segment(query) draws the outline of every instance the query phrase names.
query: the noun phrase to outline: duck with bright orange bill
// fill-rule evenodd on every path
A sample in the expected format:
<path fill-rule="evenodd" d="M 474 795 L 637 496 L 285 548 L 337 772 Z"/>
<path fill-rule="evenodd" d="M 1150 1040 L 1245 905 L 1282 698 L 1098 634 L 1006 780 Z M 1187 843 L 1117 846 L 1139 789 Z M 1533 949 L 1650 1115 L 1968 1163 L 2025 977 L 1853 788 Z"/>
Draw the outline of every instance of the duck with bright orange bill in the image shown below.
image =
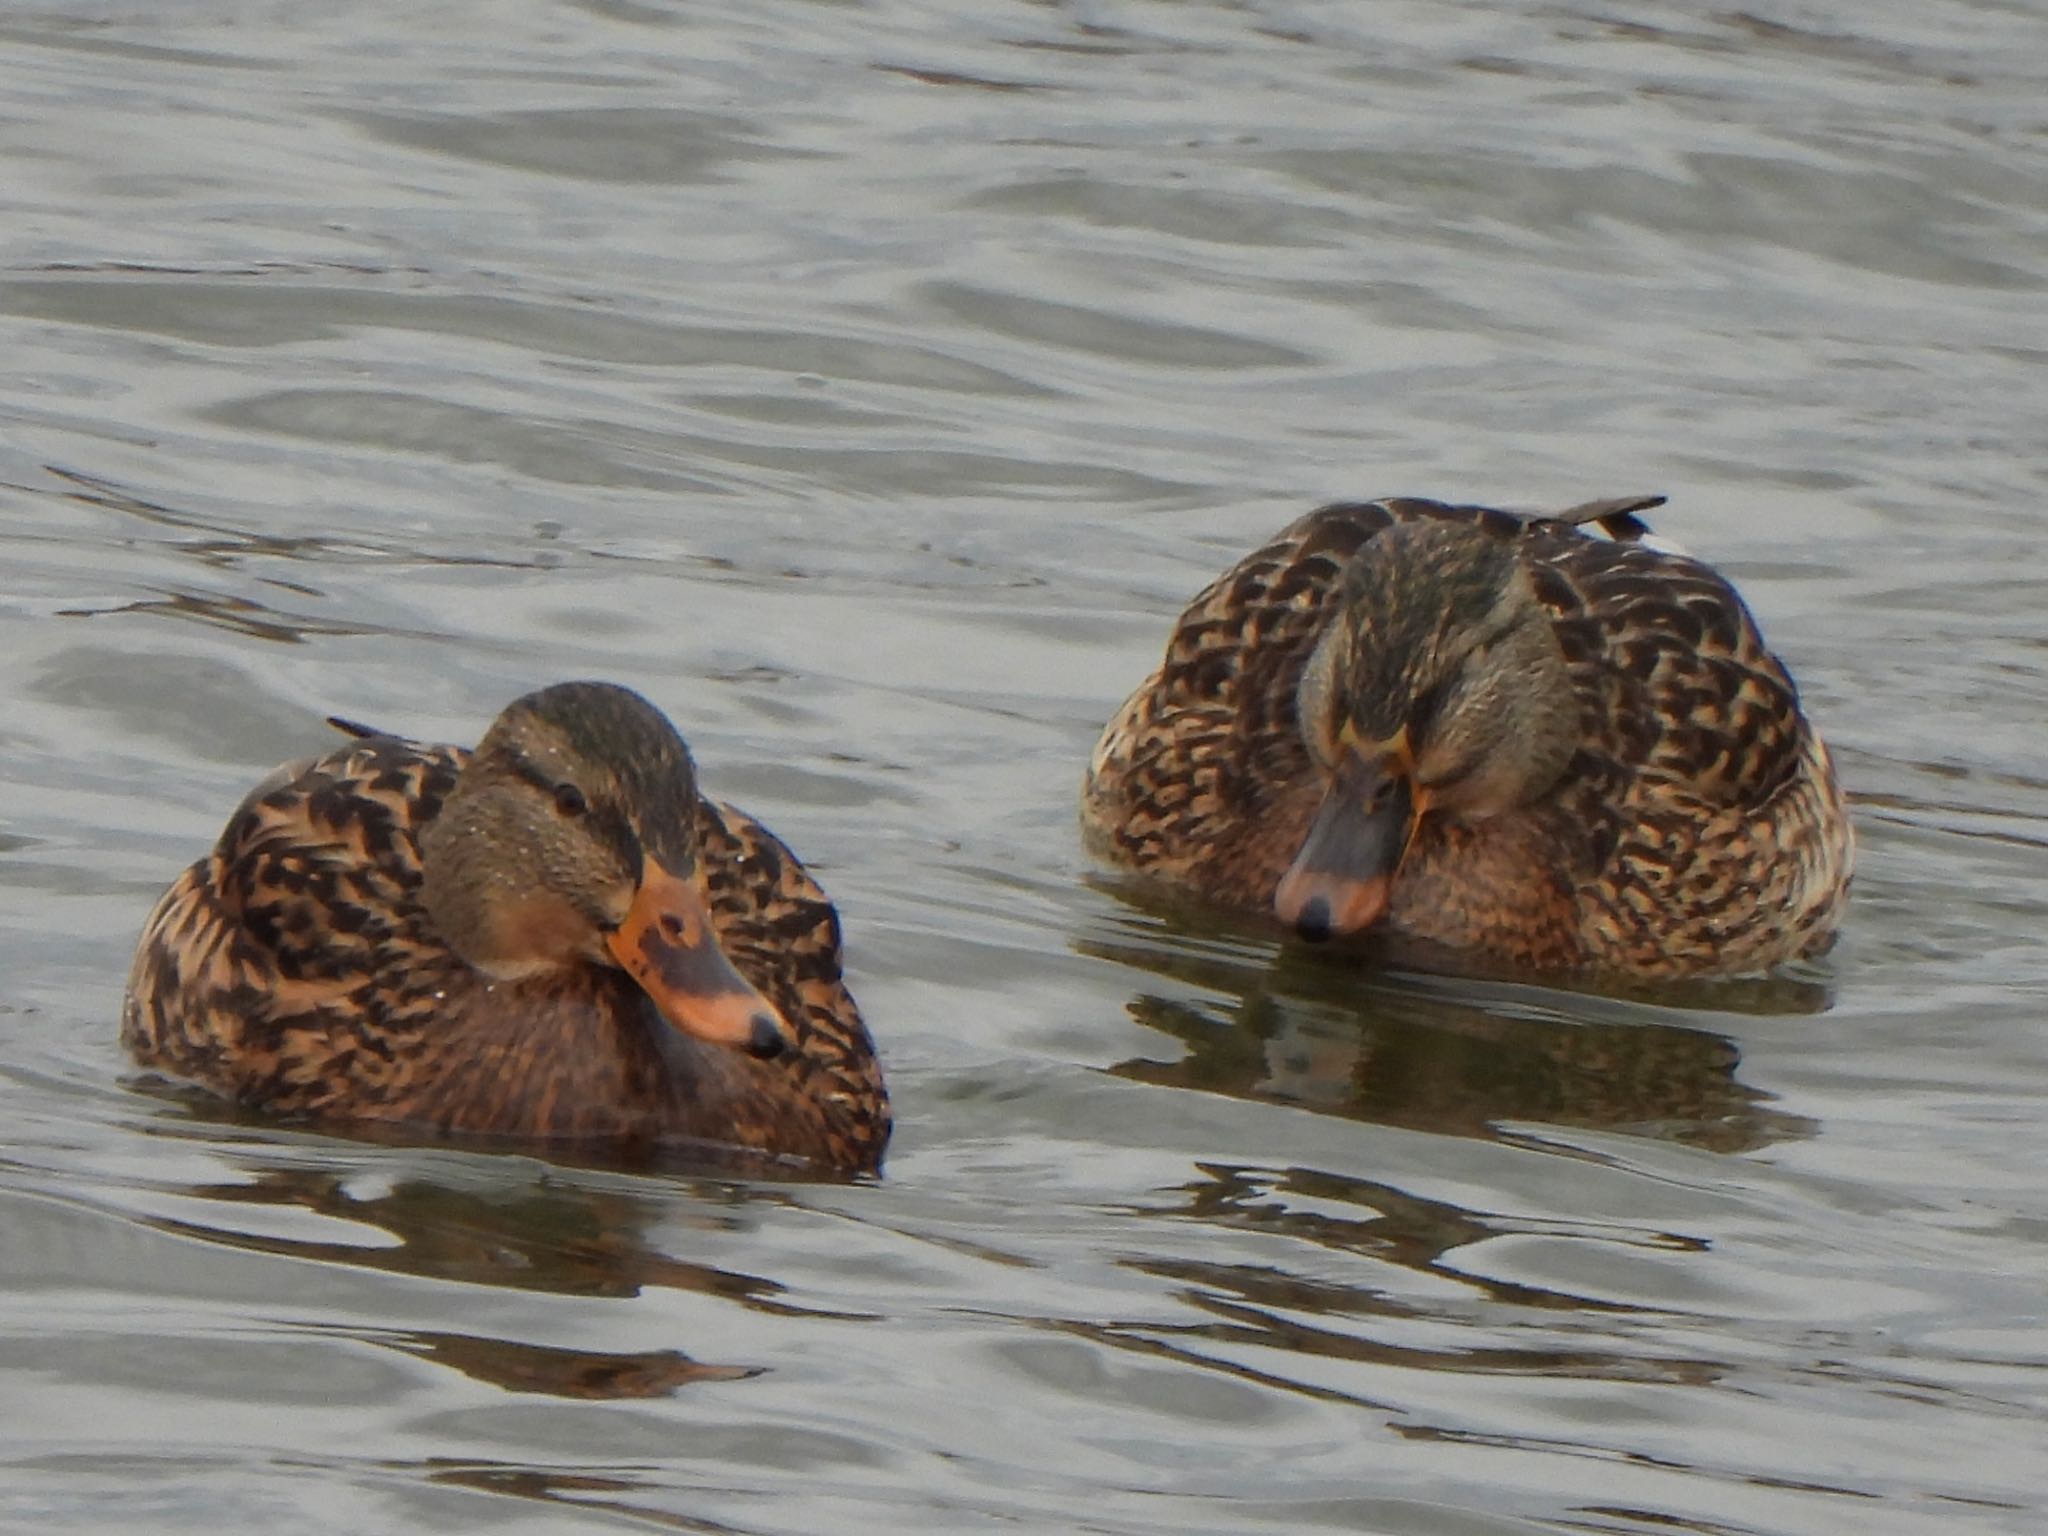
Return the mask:
<path fill-rule="evenodd" d="M 1828 753 L 1737 592 L 1707 565 L 1654 544 L 1637 514 L 1663 499 L 1650 497 L 1592 503 L 1544 517 L 1410 498 L 1328 506 L 1295 522 L 1200 593 L 1180 618 L 1161 666 L 1126 702 L 1099 742 L 1084 787 L 1083 824 L 1092 845 L 1116 863 L 1202 898 L 1276 916 L 1309 941 L 1374 931 L 1507 968 L 1663 977 L 1754 972 L 1827 947 L 1844 904 L 1854 854 L 1848 816 Z"/>
<path fill-rule="evenodd" d="M 324 1122 L 375 1122 L 442 1131 L 651 1148 L 666 1144 L 738 1147 L 848 1172 L 878 1167 L 891 1123 L 874 1047 L 841 977 L 840 930 L 833 907 L 788 849 L 745 813 L 701 797 L 688 751 L 668 720 L 636 693 L 608 684 L 580 682 L 546 687 L 507 706 L 475 750 L 419 744 L 335 722 L 360 739 L 319 759 L 283 768 L 249 795 L 211 854 L 188 869 L 159 902 L 140 939 L 124 1008 L 123 1039 L 141 1064 L 242 1103 Z"/>

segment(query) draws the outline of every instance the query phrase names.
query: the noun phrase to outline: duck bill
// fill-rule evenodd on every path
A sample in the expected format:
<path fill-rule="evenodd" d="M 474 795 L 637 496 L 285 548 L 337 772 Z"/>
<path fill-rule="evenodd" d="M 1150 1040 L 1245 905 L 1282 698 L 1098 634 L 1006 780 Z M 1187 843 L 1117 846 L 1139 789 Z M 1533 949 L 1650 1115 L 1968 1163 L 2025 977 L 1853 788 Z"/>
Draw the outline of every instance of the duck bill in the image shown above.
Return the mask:
<path fill-rule="evenodd" d="M 758 1057 L 771 1058 L 791 1046 L 788 1024 L 762 994 L 739 974 L 720 947 L 705 898 L 696 881 L 679 878 L 649 855 L 644 866 L 642 879 L 627 916 L 604 941 L 613 958 L 637 981 L 669 1024 L 684 1034 L 706 1042 L 744 1049 Z"/>
<path fill-rule="evenodd" d="M 1388 909 L 1393 882 L 1412 837 L 1418 812 L 1408 777 L 1348 753 L 1325 797 L 1297 856 L 1276 887 L 1274 904 L 1277 915 L 1310 942 L 1363 931 L 1381 920 Z"/>

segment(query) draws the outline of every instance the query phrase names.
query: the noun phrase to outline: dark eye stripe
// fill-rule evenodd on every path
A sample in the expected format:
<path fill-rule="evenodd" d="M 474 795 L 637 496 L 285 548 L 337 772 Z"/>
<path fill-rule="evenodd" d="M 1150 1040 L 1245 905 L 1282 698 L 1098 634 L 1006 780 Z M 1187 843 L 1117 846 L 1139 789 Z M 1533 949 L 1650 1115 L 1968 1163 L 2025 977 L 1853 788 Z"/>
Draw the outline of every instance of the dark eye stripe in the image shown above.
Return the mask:
<path fill-rule="evenodd" d="M 555 777 L 544 770 L 524 753 L 516 750 L 507 754 L 505 759 L 506 765 L 521 778 L 534 787 L 544 792 L 552 793 L 556 783 Z"/>
<path fill-rule="evenodd" d="M 1408 722 L 1410 737 L 1418 754 L 1422 750 L 1449 694 L 1451 685 L 1446 681 L 1426 689 L 1417 696 L 1411 707 Z"/>
<path fill-rule="evenodd" d="M 507 766 L 523 780 L 552 799 L 558 812 L 566 817 L 581 816 L 589 810 L 588 800 L 583 791 L 573 783 L 556 779 L 554 775 L 523 753 L 515 752 L 507 755 Z"/>

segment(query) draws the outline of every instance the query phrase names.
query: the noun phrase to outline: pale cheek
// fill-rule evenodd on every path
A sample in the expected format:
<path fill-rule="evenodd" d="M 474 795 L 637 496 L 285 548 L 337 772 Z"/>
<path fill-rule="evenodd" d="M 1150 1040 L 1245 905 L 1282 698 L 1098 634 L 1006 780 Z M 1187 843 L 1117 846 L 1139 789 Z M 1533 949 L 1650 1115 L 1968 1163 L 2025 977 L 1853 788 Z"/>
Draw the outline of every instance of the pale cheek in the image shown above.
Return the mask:
<path fill-rule="evenodd" d="M 1499 814 L 1511 809 L 1520 802 L 1520 786 L 1518 776 L 1510 765 L 1498 764 L 1474 773 L 1457 785 L 1455 795 L 1446 797 L 1446 804 L 1454 804 L 1467 816 L 1478 818 Z"/>
<path fill-rule="evenodd" d="M 1501 813 L 1518 804 L 1519 776 L 1517 765 L 1498 749 L 1488 753 L 1479 734 L 1457 728 L 1472 717 L 1468 714 L 1443 733 L 1421 766 L 1422 782 L 1445 781 L 1432 795 L 1432 802 L 1446 813 L 1472 818 L 1481 818 Z"/>
<path fill-rule="evenodd" d="M 1330 716 L 1327 671 L 1313 663 L 1305 674 L 1295 696 L 1298 726 L 1305 746 L 1319 765 L 1327 769 L 1335 760 L 1336 727 Z"/>
<path fill-rule="evenodd" d="M 492 951 L 496 962 L 492 969 L 498 974 L 521 974 L 561 965 L 573 959 L 594 957 L 600 950 L 599 938 L 587 919 L 565 904 L 542 896 L 503 903 L 494 914 Z"/>

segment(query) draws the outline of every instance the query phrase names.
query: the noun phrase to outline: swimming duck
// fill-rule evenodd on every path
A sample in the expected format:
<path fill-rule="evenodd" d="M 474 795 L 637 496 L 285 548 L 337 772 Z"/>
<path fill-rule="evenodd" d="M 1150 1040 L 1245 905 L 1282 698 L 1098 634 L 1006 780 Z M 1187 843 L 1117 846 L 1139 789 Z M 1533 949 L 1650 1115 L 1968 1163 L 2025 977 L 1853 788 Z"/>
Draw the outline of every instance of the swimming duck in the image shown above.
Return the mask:
<path fill-rule="evenodd" d="M 1595 502 L 1545 517 L 1407 498 L 1326 506 L 1296 521 L 1198 595 L 1176 623 L 1161 667 L 1128 699 L 1104 732 L 1086 775 L 1082 816 L 1089 843 L 1109 860 L 1202 899 L 1275 915 L 1309 941 L 1375 930 L 1507 968 L 1657 978 L 1754 972 L 1827 947 L 1843 908 L 1852 865 L 1851 826 L 1828 752 L 1802 712 L 1793 683 L 1731 585 L 1702 562 L 1648 543 L 1640 513 L 1662 496 Z"/>
<path fill-rule="evenodd" d="M 667 719 L 637 693 L 605 683 L 567 682 L 523 696 L 500 713 L 475 750 L 411 742 L 335 721 L 357 739 L 319 759 L 284 767 L 249 794 L 210 855 L 191 866 L 158 903 L 141 935 L 124 1002 L 123 1041 L 142 1065 L 245 1104 L 326 1122 L 379 1122 L 440 1131 L 646 1147 L 705 1143 L 800 1159 L 839 1172 L 877 1169 L 892 1123 L 873 1045 L 841 977 L 841 933 L 833 905 L 786 847 L 750 816 L 700 797 L 689 751 Z"/>

